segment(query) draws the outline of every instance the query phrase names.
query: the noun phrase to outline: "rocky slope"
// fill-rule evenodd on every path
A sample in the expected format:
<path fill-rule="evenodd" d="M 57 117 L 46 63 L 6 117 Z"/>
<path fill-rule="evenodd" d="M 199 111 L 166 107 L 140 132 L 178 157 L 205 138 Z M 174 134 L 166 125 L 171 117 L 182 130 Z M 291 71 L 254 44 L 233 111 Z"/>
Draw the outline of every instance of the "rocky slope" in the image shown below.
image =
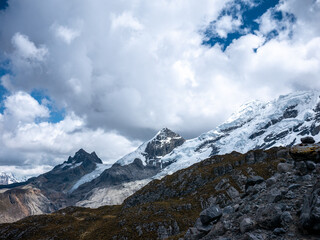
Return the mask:
<path fill-rule="evenodd" d="M 75 207 L 70 207 L 49 215 L 31 216 L 15 223 L 0 225 L 0 239 L 176 239 L 253 239 L 319 239 L 320 230 L 319 226 L 320 156 L 320 144 L 304 143 L 291 148 L 277 147 L 267 150 L 254 150 L 244 154 L 233 152 L 229 154 L 214 156 L 159 180 L 154 180 L 130 197 L 120 206 L 106 206 L 96 209 L 90 209 Z"/>

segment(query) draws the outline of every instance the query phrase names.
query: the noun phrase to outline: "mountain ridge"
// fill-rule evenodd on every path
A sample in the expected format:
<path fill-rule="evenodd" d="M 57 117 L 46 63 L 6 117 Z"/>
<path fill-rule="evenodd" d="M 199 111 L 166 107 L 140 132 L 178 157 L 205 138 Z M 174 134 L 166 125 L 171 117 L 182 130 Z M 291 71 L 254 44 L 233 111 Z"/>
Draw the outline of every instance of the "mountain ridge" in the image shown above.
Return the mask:
<path fill-rule="evenodd" d="M 124 156 L 111 166 L 104 165 L 101 160 L 94 152 L 90 154 L 81 149 L 66 161 L 58 165 L 51 171 L 31 179 L 17 187 L 39 189 L 42 195 L 49 199 L 55 210 L 68 206 L 83 206 L 96 208 L 105 205 L 121 204 L 125 199 L 155 179 L 159 179 L 213 156 L 229 153 L 233 151 L 244 153 L 256 149 L 267 149 L 277 146 L 291 146 L 297 142 L 300 137 L 311 135 L 318 141 L 320 140 L 320 110 L 319 91 L 306 91 L 289 94 L 269 102 L 255 101 L 244 105 L 225 122 L 216 128 L 193 139 L 186 140 L 176 133 L 167 128 L 161 129 L 153 138 L 139 146 L 137 150 Z"/>

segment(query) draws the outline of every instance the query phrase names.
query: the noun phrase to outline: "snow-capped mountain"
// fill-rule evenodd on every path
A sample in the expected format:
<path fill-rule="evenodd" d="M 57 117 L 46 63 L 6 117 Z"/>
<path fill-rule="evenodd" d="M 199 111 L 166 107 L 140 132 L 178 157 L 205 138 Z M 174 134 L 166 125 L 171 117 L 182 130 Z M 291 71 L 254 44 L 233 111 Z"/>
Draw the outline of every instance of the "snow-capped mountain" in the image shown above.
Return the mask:
<path fill-rule="evenodd" d="M 320 141 L 320 104 L 320 91 L 306 91 L 302 92 L 298 92 L 279 97 L 279 98 L 269 102 L 254 101 L 244 105 L 225 122 L 215 129 L 203 134 L 196 138 L 188 140 L 182 145 L 173 150 L 172 152 L 161 159 L 162 163 L 168 166 L 161 171 L 156 177 L 156 179 L 191 165 L 213 155 L 229 153 L 229 152 L 236 151 L 243 153 L 253 149 L 265 149 L 277 146 L 287 146 L 299 143 L 301 136 L 312 135 L 316 141 Z"/>
<path fill-rule="evenodd" d="M 13 173 L 0 172 L 0 185 L 6 185 L 20 182 L 23 180 L 18 179 Z"/>
<path fill-rule="evenodd" d="M 82 177 L 71 189 L 72 194 L 77 199 L 82 199 L 75 205 L 90 207 L 96 207 L 108 204 L 120 204 L 126 198 L 141 188 L 149 182 L 151 178 L 161 171 L 165 167 L 162 163 L 161 159 L 177 147 L 183 144 L 186 141 L 179 135 L 167 128 L 163 128 L 151 139 L 143 144 L 135 151 L 123 157 L 110 167 L 106 167 L 102 174 L 99 170 L 95 175 L 96 170 Z M 86 180 L 90 178 L 90 182 Z M 93 178 L 94 175 L 98 177 Z"/>
<path fill-rule="evenodd" d="M 142 144 L 138 149 L 133 152 L 126 155 L 116 162 L 117 163 L 123 166 L 132 163 L 136 159 L 140 159 L 144 165 L 152 164 L 154 165 L 161 162 L 161 158 L 168 154 L 175 148 L 181 145 L 186 141 L 178 134 L 174 132 L 167 128 L 163 128 L 150 140 Z"/>
<path fill-rule="evenodd" d="M 269 102 L 255 101 L 244 105 L 225 122 L 216 128 L 193 139 L 187 141 L 177 134 L 166 128 L 162 129 L 151 139 L 143 144 L 135 151 L 123 157 L 111 166 L 103 164 L 101 160 L 94 152 L 90 154 L 81 149 L 72 157 L 49 172 L 28 180 L 17 187 L 30 194 L 38 201 L 36 205 L 40 212 L 48 212 L 72 205 L 90 207 L 98 207 L 104 205 L 120 204 L 129 196 L 140 189 L 154 179 L 158 179 L 203 160 L 211 156 L 236 151 L 243 153 L 253 149 L 264 149 L 276 146 L 286 146 L 295 144 L 300 142 L 300 138 L 307 135 L 312 135 L 316 141 L 320 141 L 320 91 L 308 91 L 290 94 Z M 9 216 L 12 206 L 7 202 L 6 212 L 2 216 Z M 38 211 L 26 212 L 17 213 L 16 221 L 20 217 Z M 10 191 L 4 192 L 2 194 L 15 194 L 15 188 L 11 187 Z M 35 202 L 26 202 L 29 208 Z"/>

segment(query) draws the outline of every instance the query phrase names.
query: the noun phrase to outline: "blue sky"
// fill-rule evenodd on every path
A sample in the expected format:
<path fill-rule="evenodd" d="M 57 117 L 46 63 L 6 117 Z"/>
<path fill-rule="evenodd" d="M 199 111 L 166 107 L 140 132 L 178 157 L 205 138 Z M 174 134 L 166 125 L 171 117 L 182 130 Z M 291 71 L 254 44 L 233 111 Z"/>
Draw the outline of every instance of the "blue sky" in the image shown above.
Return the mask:
<path fill-rule="evenodd" d="M 168 127 L 187 138 L 191 138 L 213 129 L 224 121 L 242 104 L 256 99 L 267 101 L 280 95 L 299 90 L 320 89 L 320 59 L 319 45 L 320 41 L 320 0 L 274 0 L 266 1 L 244 0 L 226 0 L 154 1 L 143 0 L 136 2 L 109 1 L 99 0 L 92 1 L 35 0 L 9 1 L 6 9 L 5 1 L 0 1 L 0 80 L 0 165 L 5 169 L 23 174 L 22 169 L 35 169 L 39 173 L 63 161 L 80 148 L 96 152 L 107 163 L 111 163 L 132 150 L 151 137 L 162 127 Z"/>

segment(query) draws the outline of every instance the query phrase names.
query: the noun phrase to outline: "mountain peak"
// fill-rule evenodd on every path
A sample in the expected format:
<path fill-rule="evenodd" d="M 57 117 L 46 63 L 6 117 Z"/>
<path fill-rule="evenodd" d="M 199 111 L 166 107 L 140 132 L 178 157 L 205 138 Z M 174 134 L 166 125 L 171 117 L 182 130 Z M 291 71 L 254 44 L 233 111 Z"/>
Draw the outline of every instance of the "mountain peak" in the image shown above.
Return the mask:
<path fill-rule="evenodd" d="M 180 135 L 174 132 L 168 128 L 164 127 L 166 128 L 163 128 L 157 133 L 153 139 L 151 139 L 151 141 L 156 140 L 154 139 L 161 140 L 169 138 L 183 138 Z"/>
<path fill-rule="evenodd" d="M 83 149 L 81 147 L 81 149 L 77 151 L 73 157 L 70 156 L 67 162 L 68 163 L 80 163 L 86 161 L 90 161 L 96 163 L 102 163 L 101 159 L 97 156 L 95 152 L 93 152 L 90 154 Z"/>

